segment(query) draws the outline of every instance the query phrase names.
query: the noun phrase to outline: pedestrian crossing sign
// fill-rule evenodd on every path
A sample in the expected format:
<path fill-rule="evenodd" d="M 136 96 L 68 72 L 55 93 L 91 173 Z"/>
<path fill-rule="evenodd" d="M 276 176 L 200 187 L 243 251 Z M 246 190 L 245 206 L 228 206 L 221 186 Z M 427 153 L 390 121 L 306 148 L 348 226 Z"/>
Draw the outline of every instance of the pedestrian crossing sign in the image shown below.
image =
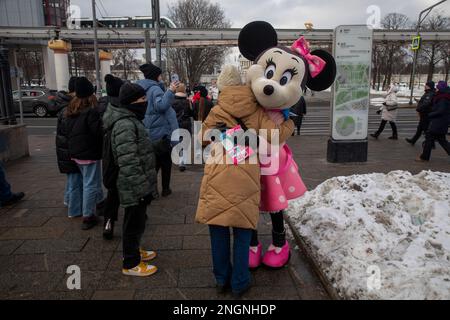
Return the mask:
<path fill-rule="evenodd" d="M 415 36 L 417 37 L 413 37 L 412 42 L 411 49 L 414 50 L 418 50 L 420 47 L 421 37 L 419 36 Z"/>

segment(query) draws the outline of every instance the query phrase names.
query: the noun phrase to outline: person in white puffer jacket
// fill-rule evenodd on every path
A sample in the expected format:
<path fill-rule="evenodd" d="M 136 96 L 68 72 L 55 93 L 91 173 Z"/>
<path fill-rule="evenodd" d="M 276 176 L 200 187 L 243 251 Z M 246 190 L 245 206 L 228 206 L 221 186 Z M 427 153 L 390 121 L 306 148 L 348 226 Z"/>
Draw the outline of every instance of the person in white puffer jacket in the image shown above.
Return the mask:
<path fill-rule="evenodd" d="M 398 87 L 393 84 L 391 84 L 386 96 L 383 104 L 377 112 L 379 114 L 381 114 L 381 122 L 379 128 L 375 133 L 371 134 L 371 136 L 377 139 L 378 137 L 383 131 L 388 121 L 392 130 L 392 136 L 388 139 L 397 140 L 398 138 L 397 127 L 395 122 L 397 117 L 398 101 L 397 97 Z"/>

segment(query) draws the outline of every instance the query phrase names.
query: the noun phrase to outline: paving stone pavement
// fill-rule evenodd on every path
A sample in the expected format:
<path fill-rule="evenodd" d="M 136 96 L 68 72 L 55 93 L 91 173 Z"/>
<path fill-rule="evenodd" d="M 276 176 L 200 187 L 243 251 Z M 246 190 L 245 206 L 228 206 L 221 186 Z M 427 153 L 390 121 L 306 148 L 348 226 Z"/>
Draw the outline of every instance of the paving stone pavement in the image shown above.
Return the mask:
<path fill-rule="evenodd" d="M 194 222 L 199 187 L 203 170 L 201 166 L 192 166 L 182 173 L 174 168 L 172 183 L 173 194 L 165 199 L 154 201 L 148 209 L 149 220 L 142 245 L 159 252 L 155 264 L 159 269 L 158 273 L 148 278 L 125 277 L 121 273 L 121 220 L 117 225 L 115 238 L 111 241 L 104 241 L 101 236 L 101 226 L 85 232 L 80 229 L 81 220 L 67 218 L 66 209 L 63 205 L 64 175 L 59 174 L 55 159 L 54 136 L 29 136 L 31 157 L 6 164 L 7 176 L 14 190 L 26 192 L 25 200 L 14 206 L 0 209 L 0 299 L 215 299 L 230 299 L 229 295 L 216 295 L 211 264 L 210 247 L 207 227 Z M 403 169 L 416 173 L 424 169 L 449 171 L 449 159 L 439 147 L 434 151 L 430 163 L 415 163 L 414 159 L 420 151 L 419 146 L 411 147 L 403 141 L 391 141 L 383 137 L 369 143 L 369 162 L 360 164 L 329 164 L 325 160 L 327 137 L 296 136 L 289 141 L 307 187 L 312 188 L 330 177 L 357 173 L 388 172 L 392 170 Z M 260 269 L 253 273 L 255 287 L 244 297 L 248 299 L 324 299 L 328 297 L 307 261 L 298 251 L 294 251 L 289 267 L 276 271 Z M 66 270 L 69 265 L 78 265 L 81 270 L 81 290 L 68 290 L 66 284 L 68 276 Z M 259 228 L 263 244 L 267 246 L 270 241 L 270 219 L 262 217 Z"/>

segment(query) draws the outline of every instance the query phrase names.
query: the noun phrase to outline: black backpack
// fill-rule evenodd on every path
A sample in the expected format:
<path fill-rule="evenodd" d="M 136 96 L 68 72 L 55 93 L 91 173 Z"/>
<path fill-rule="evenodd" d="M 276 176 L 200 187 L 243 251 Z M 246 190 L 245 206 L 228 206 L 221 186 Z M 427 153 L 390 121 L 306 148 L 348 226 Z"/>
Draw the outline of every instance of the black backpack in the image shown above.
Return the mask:
<path fill-rule="evenodd" d="M 112 189 L 117 188 L 117 181 L 119 173 L 119 167 L 114 158 L 112 147 L 112 132 L 115 125 L 117 121 L 121 120 L 121 118 L 112 124 L 108 129 L 104 130 L 103 141 L 103 149 L 102 166 L 103 182 L 104 186 L 108 189 Z M 138 131 L 135 123 L 133 122 L 135 126 L 136 132 L 136 144 L 138 140 Z"/>

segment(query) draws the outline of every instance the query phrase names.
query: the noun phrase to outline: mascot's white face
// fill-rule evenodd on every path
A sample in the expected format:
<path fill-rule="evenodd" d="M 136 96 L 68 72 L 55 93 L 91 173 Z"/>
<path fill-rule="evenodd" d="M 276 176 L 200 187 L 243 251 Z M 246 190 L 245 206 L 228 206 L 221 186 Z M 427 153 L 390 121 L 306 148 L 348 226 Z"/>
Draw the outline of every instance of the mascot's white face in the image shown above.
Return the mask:
<path fill-rule="evenodd" d="M 247 73 L 247 83 L 251 88 L 258 102 L 266 109 L 283 109 L 290 108 L 298 102 L 301 96 L 301 86 L 305 77 L 306 67 L 304 60 L 297 55 L 292 54 L 282 48 L 274 47 L 263 53 L 254 64 L 249 69 Z"/>

